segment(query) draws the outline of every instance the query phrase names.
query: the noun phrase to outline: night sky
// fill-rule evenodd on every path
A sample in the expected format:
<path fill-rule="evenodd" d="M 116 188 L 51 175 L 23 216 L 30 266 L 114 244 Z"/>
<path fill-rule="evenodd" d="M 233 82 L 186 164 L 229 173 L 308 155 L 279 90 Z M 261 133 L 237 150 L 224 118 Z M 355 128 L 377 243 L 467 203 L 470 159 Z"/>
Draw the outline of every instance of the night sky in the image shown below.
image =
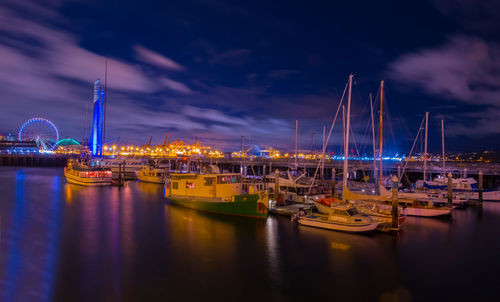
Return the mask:
<path fill-rule="evenodd" d="M 105 60 L 108 56 L 108 84 L 106 138 L 118 143 L 145 144 L 153 134 L 153 144 L 161 144 L 166 133 L 172 133 L 173 139 L 196 140 L 228 150 L 239 148 L 241 136 L 245 136 L 245 145 L 273 146 L 292 150 L 294 145 L 295 119 L 299 119 L 300 149 L 320 148 L 322 127 L 329 127 L 350 73 L 354 74 L 352 118 L 355 140 L 360 151 L 371 151 L 369 93 L 377 94 L 380 80 L 384 80 L 387 106 L 385 137 L 389 151 L 408 153 L 425 112 L 429 110 L 429 146 L 431 151 L 440 152 L 440 119 L 445 120 L 447 149 L 451 151 L 483 150 L 500 148 L 500 11 L 500 3 L 496 1 L 463 0 L 405 1 L 229 1 L 206 0 L 192 1 L 92 1 L 88 0 L 48 1 L 0 0 L 0 133 L 16 133 L 24 121 L 36 116 L 46 117 L 57 125 L 62 136 L 83 140 L 86 107 L 93 94 L 93 81 L 98 78 L 104 79 Z M 338 120 L 329 150 L 340 152 L 342 121 Z"/>

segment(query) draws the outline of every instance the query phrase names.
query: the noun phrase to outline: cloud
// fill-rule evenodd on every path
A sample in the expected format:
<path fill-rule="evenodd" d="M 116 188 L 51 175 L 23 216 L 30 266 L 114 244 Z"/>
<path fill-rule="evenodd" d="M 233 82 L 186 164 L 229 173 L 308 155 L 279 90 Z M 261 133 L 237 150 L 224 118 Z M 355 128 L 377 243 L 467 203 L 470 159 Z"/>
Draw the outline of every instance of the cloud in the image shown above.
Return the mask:
<path fill-rule="evenodd" d="M 134 49 L 136 53 L 136 58 L 140 61 L 151 64 L 157 67 L 166 69 L 171 70 L 179 71 L 180 70 L 186 70 L 183 66 L 169 58 L 148 49 L 144 47 L 139 45 L 134 45 Z"/>
<path fill-rule="evenodd" d="M 451 102 L 454 101 L 474 106 L 472 112 L 480 112 L 474 116 L 476 120 L 461 132 L 473 135 L 478 130 L 488 123 L 488 115 L 483 114 L 491 110 L 500 110 L 500 44 L 469 36 L 453 36 L 445 43 L 434 48 L 421 50 L 400 57 L 389 66 L 389 76 L 394 80 L 419 89 L 431 95 L 445 99 Z M 461 127 L 449 127 L 456 130 Z M 454 131 L 457 135 L 461 131 Z M 458 117 L 467 117 L 459 114 Z"/>
<path fill-rule="evenodd" d="M 162 78 L 161 81 L 161 83 L 172 90 L 183 93 L 188 94 L 190 94 L 194 92 L 186 85 L 180 82 L 175 81 L 167 78 Z"/>

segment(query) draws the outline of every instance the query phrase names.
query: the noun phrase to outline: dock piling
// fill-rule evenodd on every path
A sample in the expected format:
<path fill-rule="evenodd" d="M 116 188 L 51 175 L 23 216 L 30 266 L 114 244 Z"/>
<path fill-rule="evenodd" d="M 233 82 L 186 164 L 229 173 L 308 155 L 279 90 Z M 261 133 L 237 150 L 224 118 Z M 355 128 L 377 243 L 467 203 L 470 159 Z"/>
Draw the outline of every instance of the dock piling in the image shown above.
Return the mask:
<path fill-rule="evenodd" d="M 279 171 L 277 168 L 275 171 L 275 181 L 274 196 L 275 202 L 278 203 L 279 189 Z"/>
<path fill-rule="evenodd" d="M 482 170 L 479 170 L 478 181 L 478 205 L 481 206 L 482 206 L 483 198 L 483 174 Z"/>
<path fill-rule="evenodd" d="M 336 173 L 335 168 L 332 168 L 332 173 L 331 184 L 332 194 L 331 192 L 332 203 L 335 196 L 335 177 Z"/>
<path fill-rule="evenodd" d="M 448 176 L 448 188 L 447 193 L 448 207 L 452 208 L 452 177 L 451 173 L 448 173 L 447 178 Z"/>
<path fill-rule="evenodd" d="M 392 179 L 392 227 L 393 229 L 397 229 L 399 228 L 398 207 L 398 179 L 395 175 Z"/>

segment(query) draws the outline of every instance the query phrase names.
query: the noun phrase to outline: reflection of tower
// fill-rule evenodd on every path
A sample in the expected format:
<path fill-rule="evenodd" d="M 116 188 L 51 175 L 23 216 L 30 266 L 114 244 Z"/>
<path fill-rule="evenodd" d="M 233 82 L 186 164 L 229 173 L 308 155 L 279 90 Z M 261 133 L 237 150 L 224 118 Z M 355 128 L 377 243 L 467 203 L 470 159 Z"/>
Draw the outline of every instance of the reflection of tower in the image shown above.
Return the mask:
<path fill-rule="evenodd" d="M 100 81 L 101 80 L 97 79 L 94 84 L 93 116 L 92 129 L 90 148 L 91 150 L 92 156 L 102 156 L 103 140 L 104 121 L 104 117 L 103 104 L 105 95 L 104 94 L 104 90 L 100 89 Z"/>

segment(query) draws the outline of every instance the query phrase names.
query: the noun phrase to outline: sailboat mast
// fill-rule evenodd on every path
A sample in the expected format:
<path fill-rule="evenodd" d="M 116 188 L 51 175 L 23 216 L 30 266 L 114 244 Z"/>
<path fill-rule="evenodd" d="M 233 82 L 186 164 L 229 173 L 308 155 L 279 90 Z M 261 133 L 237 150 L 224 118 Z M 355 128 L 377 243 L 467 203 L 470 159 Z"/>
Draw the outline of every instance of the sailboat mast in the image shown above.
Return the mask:
<path fill-rule="evenodd" d="M 380 136 L 379 149 L 380 147 L 379 154 L 380 158 L 379 175 L 379 184 L 382 185 L 383 183 L 383 178 L 382 180 L 383 174 L 383 167 L 382 169 L 383 161 L 383 94 L 384 82 L 382 79 L 380 86 L 380 119 L 379 117 L 380 122 L 379 129 Z"/>
<path fill-rule="evenodd" d="M 445 172 L 445 151 L 444 134 L 444 120 L 441 120 L 441 124 L 442 140 L 442 170 L 443 176 L 446 175 Z"/>
<path fill-rule="evenodd" d="M 324 151 L 323 151 L 321 161 L 321 178 L 324 179 L 324 172 L 325 160 Z M 326 131 L 326 126 L 324 126 L 323 129 L 323 139 L 322 150 L 324 150 L 326 149 L 326 145 L 325 147 L 326 141 L 326 135 L 325 137 Z"/>
<path fill-rule="evenodd" d="M 374 122 L 373 105 L 372 96 L 371 92 L 369 96 L 370 98 L 371 117 L 372 136 L 373 155 L 373 173 L 375 179 L 376 177 L 376 152 L 375 133 Z"/>
<path fill-rule="evenodd" d="M 344 154 L 343 173 L 343 192 L 342 201 L 345 202 L 345 194 L 347 187 L 347 180 L 348 158 L 348 146 L 349 142 L 350 120 L 350 111 L 351 99 L 352 83 L 353 75 L 351 74 L 350 73 L 349 80 L 348 102 L 347 109 L 347 116 L 345 134 Z"/>
<path fill-rule="evenodd" d="M 295 170 L 299 169 L 298 168 L 297 160 L 298 152 L 298 120 L 296 120 L 295 138 L 295 157 L 294 155 L 295 163 Z"/>
<path fill-rule="evenodd" d="M 424 164 L 423 173 L 424 181 L 428 180 L 427 179 L 427 152 L 428 134 L 428 116 L 429 112 L 426 112 L 425 117 L 425 133 L 424 152 Z"/>
<path fill-rule="evenodd" d="M 343 146 L 345 145 L 346 129 L 346 120 L 345 111 L 345 107 L 346 106 L 342 105 L 342 110 L 343 120 L 342 118 L 343 124 Z"/>

